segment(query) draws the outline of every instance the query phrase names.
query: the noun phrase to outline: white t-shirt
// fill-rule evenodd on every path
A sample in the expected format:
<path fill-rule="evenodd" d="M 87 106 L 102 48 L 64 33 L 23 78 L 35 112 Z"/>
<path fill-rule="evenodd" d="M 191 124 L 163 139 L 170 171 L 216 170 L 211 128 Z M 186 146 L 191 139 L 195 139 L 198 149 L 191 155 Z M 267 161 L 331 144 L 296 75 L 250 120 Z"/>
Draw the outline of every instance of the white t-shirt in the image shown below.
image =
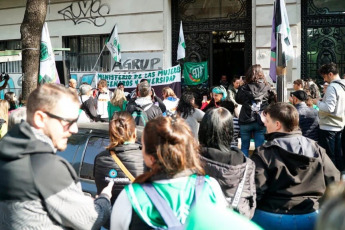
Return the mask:
<path fill-rule="evenodd" d="M 101 93 L 98 95 L 97 102 L 97 114 L 100 115 L 101 118 L 108 118 L 108 113 L 107 109 L 108 105 L 108 101 L 110 101 L 110 94 L 109 90 L 105 93 Z"/>

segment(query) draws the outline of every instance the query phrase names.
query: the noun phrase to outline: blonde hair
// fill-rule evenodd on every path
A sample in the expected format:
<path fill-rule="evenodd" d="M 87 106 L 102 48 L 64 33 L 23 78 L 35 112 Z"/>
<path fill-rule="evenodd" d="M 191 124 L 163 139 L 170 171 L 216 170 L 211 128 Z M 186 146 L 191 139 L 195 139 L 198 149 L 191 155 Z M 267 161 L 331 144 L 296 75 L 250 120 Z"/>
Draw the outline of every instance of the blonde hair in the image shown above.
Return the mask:
<path fill-rule="evenodd" d="M 176 94 L 174 93 L 173 89 L 172 89 L 169 87 L 164 87 L 162 90 L 163 95 L 165 95 L 165 97 L 172 97 L 176 98 Z"/>
<path fill-rule="evenodd" d="M 9 105 L 8 101 L 0 99 L 0 118 L 6 121 L 6 123 L 2 124 L 2 127 L 0 131 L 0 138 L 1 138 L 7 133 L 8 127 L 8 115 Z"/>
<path fill-rule="evenodd" d="M 110 101 L 114 106 L 117 106 L 121 108 L 122 110 L 122 107 L 125 100 L 126 102 L 126 98 L 123 91 L 119 89 L 115 89 L 113 95 L 113 96 Z"/>
<path fill-rule="evenodd" d="M 8 101 L 4 100 L 1 100 L 0 98 L 0 118 L 5 120 L 6 122 L 7 124 L 8 122 L 8 115 L 9 105 Z"/>

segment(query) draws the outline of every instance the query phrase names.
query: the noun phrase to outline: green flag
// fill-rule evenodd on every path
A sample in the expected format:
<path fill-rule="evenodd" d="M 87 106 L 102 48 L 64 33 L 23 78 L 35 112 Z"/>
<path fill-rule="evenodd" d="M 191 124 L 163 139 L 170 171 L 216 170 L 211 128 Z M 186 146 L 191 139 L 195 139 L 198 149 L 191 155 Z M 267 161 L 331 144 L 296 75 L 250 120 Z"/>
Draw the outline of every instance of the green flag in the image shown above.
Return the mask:
<path fill-rule="evenodd" d="M 184 37 L 182 23 L 182 22 L 181 20 L 179 35 L 179 39 L 177 53 L 177 60 L 179 60 L 185 58 L 185 53 L 186 47 Z"/>
<path fill-rule="evenodd" d="M 184 72 L 183 70 L 184 81 L 186 85 L 197 85 L 203 83 L 208 80 L 208 72 L 207 61 L 205 62 L 198 62 L 200 63 L 192 62 L 186 62 L 184 65 Z"/>
<path fill-rule="evenodd" d="M 106 45 L 110 52 L 115 62 L 121 62 L 121 52 L 119 38 L 118 33 L 117 26 L 116 23 L 111 33 L 109 38 L 106 41 Z"/>

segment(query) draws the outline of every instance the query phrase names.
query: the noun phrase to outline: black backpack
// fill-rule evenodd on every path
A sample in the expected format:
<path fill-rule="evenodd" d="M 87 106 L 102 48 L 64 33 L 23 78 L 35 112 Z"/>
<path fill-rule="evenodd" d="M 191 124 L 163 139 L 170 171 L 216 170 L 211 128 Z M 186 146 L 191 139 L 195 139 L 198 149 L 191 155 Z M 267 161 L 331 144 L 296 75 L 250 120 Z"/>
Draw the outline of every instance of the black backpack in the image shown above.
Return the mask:
<path fill-rule="evenodd" d="M 145 126 L 147 124 L 148 120 L 147 112 L 146 111 L 150 109 L 153 105 L 153 103 L 150 103 L 143 106 L 136 105 L 136 107 L 134 111 L 131 114 L 134 119 L 137 126 Z"/>

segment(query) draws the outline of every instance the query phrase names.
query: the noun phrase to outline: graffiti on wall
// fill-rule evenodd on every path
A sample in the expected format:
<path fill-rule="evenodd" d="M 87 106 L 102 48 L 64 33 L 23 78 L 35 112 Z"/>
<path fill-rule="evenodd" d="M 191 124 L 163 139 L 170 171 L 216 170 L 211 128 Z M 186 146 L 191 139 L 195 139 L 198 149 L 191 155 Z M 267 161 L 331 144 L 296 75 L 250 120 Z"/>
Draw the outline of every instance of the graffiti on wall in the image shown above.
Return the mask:
<path fill-rule="evenodd" d="M 103 26 L 106 22 L 106 20 L 104 16 L 109 14 L 110 10 L 110 6 L 107 4 L 102 4 L 102 0 L 93 0 L 89 1 L 83 1 L 75 2 L 63 9 L 57 12 L 62 15 L 63 15 L 64 20 L 72 20 L 75 25 L 82 23 L 86 23 L 93 24 L 98 27 L 99 27 Z"/>
<path fill-rule="evenodd" d="M 20 74 L 11 74 L 10 72 L 10 78 L 9 80 L 6 88 L 2 90 L 0 90 L 0 99 L 4 99 L 4 94 L 7 92 L 14 92 L 17 96 L 18 98 L 21 94 L 22 90 L 22 75 Z M 3 85 L 5 81 L 1 81 L 3 82 L 0 82 L 0 86 L 4 86 Z"/>

